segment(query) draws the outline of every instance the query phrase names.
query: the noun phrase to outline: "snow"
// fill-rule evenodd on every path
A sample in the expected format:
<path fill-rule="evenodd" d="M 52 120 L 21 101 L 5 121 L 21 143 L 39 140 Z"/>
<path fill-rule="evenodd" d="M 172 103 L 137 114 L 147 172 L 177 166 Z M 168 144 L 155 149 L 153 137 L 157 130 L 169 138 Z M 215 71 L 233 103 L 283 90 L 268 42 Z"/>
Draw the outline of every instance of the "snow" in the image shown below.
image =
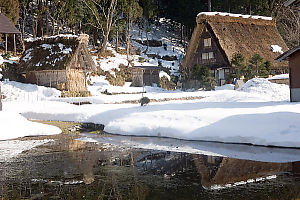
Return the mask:
<path fill-rule="evenodd" d="M 239 17 L 246 18 L 258 19 L 267 20 L 272 20 L 272 17 L 261 16 L 251 15 L 247 15 L 237 14 L 222 12 L 202 12 L 197 15 L 198 16 L 202 15 L 213 16 L 219 15 L 222 16 Z"/>
<path fill-rule="evenodd" d="M 276 75 L 270 78 L 267 79 L 269 80 L 274 80 L 285 79 L 289 79 L 289 74 L 279 74 L 281 75 Z"/>
<path fill-rule="evenodd" d="M 282 51 L 282 47 L 281 47 L 277 45 L 271 45 L 271 48 L 272 52 L 276 52 L 274 53 L 279 52 L 281 54 L 285 53 Z"/>
<path fill-rule="evenodd" d="M 1 66 L 4 62 L 4 60 L 2 56 L 0 54 L 0 64 Z"/>
<path fill-rule="evenodd" d="M 4 111 L 0 111 L 0 128 L 1 126 L 0 140 L 5 140 L 10 139 L 27 136 L 38 135 L 49 135 L 58 134 L 62 132 L 59 128 L 52 126 L 29 121 L 24 117 L 17 113 Z"/>
<path fill-rule="evenodd" d="M 1 83 L 1 90 L 2 94 L 6 97 L 2 100 L 5 101 L 29 101 L 33 102 L 58 97 L 61 95 L 61 92 L 56 89 L 42 86 L 38 86 L 33 84 L 26 84 L 18 82 L 12 81 L 5 81 Z"/>
<path fill-rule="evenodd" d="M 171 81 L 171 77 L 165 72 L 164 71 L 160 71 L 159 76 L 160 78 L 165 77 L 170 81 Z"/>
<path fill-rule="evenodd" d="M 211 156 L 216 156 L 227 157 L 246 160 L 252 160 L 264 162 L 272 162 L 277 163 L 294 162 L 300 160 L 300 149 L 271 148 L 255 146 L 251 146 L 240 144 L 229 144 L 208 142 L 196 141 L 191 141 L 181 140 L 170 138 L 147 137 L 125 136 L 118 135 L 110 137 L 92 134 L 81 134 L 83 137 L 76 139 L 81 141 L 105 144 L 110 145 L 119 146 L 127 148 L 137 148 L 155 150 L 162 151 L 166 151 L 181 152 L 193 154 L 199 154 Z"/>
<path fill-rule="evenodd" d="M 270 100 L 274 100 L 276 99 L 280 101 L 288 101 L 289 99 L 289 86 L 284 84 L 277 84 L 269 82 L 267 79 L 259 78 L 255 78 L 246 82 L 239 90 L 242 91 L 254 94 L 258 94 L 262 95 L 266 98 L 269 98 Z"/>
<path fill-rule="evenodd" d="M 12 160 L 12 159 L 16 157 L 21 153 L 28 150 L 44 144 L 53 141 L 53 140 L 46 139 L 48 140 L 29 140 L 25 141 L 15 140 L 4 141 L 0 141 L 0 162 L 8 162 Z"/>
<path fill-rule="evenodd" d="M 28 42 L 32 42 L 40 40 L 49 39 L 54 39 L 59 37 L 64 38 L 75 38 L 79 37 L 77 35 L 69 34 L 59 34 L 61 35 L 57 35 L 45 37 L 38 37 L 34 39 L 35 38 L 31 37 L 24 39 L 24 41 Z"/>

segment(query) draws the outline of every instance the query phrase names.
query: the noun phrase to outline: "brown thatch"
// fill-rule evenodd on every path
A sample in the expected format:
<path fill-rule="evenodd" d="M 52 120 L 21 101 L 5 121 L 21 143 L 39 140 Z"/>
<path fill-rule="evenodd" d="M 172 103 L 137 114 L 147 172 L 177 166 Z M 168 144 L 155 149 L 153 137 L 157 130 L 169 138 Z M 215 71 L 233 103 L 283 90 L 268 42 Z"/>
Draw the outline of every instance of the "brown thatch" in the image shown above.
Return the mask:
<path fill-rule="evenodd" d="M 25 81 L 30 83 L 57 88 L 62 90 L 66 90 L 78 92 L 86 90 L 86 73 L 89 72 L 96 71 L 96 66 L 90 54 L 89 54 L 87 45 L 89 36 L 87 35 L 80 35 L 79 37 L 75 36 L 58 36 L 38 39 L 32 42 L 26 43 L 27 49 L 24 53 L 21 59 L 18 71 L 23 74 Z"/>
<path fill-rule="evenodd" d="M 23 55 L 19 67 L 19 71 L 22 72 L 48 70 L 56 70 L 75 69 L 79 69 L 83 70 L 87 72 L 96 70 L 96 67 L 88 51 L 87 46 L 87 41 L 85 37 L 89 37 L 86 35 L 81 35 L 80 37 L 74 36 L 70 37 L 60 36 L 51 37 L 38 39 L 34 41 L 26 43 L 26 50 Z"/>
<path fill-rule="evenodd" d="M 21 34 L 21 33 L 14 25 L 5 15 L 0 12 L 0 33 L 5 34 Z"/>
<path fill-rule="evenodd" d="M 194 31 L 183 63 L 183 67 L 190 67 L 200 42 L 200 38 L 204 30 L 208 30 L 213 37 L 228 64 L 229 65 L 234 53 L 240 53 L 244 55 L 247 61 L 256 53 L 260 54 L 264 59 L 271 62 L 271 69 L 287 69 L 288 65 L 286 62 L 281 63 L 277 63 L 273 60 L 280 55 L 280 53 L 271 51 L 271 45 L 277 45 L 281 47 L 283 52 L 289 49 L 280 35 L 277 29 L 275 20 L 255 19 L 251 17 L 243 18 L 243 16 L 239 17 L 215 15 L 210 15 L 212 16 L 202 14 L 197 16 L 197 26 Z"/>

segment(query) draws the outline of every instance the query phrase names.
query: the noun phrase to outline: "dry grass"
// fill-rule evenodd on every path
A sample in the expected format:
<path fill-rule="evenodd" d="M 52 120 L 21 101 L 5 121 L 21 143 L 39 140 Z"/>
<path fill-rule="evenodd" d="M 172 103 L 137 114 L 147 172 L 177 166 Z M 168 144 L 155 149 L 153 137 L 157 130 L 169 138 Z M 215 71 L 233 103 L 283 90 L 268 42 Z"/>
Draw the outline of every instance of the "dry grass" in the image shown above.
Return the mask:
<path fill-rule="evenodd" d="M 62 130 L 62 134 L 78 134 L 81 132 L 77 131 L 73 132 L 69 130 L 71 128 L 75 126 L 80 126 L 83 124 L 76 122 L 72 122 L 56 121 L 52 121 L 36 120 L 31 120 L 31 121 L 40 123 L 50 125 L 55 126 L 61 129 Z"/>

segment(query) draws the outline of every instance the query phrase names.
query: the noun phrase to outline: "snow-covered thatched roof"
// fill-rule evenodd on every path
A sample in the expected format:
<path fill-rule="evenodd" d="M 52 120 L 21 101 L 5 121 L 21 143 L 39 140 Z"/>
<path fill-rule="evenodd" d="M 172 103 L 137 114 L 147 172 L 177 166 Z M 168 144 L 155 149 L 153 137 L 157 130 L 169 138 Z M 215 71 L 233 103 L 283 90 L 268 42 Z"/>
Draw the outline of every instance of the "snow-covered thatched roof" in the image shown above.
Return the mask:
<path fill-rule="evenodd" d="M 37 39 L 38 40 L 27 41 L 26 46 L 26 50 L 21 58 L 19 70 L 22 72 L 30 71 L 53 70 L 64 70 L 68 68 L 76 69 L 80 69 L 88 71 L 94 71 L 96 68 L 95 64 L 91 57 L 87 48 L 88 39 L 88 35 L 72 36 L 73 37 L 61 35 L 59 36 L 55 36 Z"/>
<path fill-rule="evenodd" d="M 183 66 L 187 66 L 190 61 L 193 57 L 199 45 L 201 36 L 204 30 L 208 30 L 216 42 L 222 52 L 229 63 L 234 53 L 242 53 L 246 58 L 247 61 L 249 59 L 256 53 L 260 54 L 264 59 L 271 62 L 271 68 L 280 69 L 285 69 L 289 65 L 285 62 L 281 63 L 274 62 L 275 58 L 279 56 L 281 51 L 287 51 L 288 47 L 283 40 L 276 27 L 276 22 L 271 17 L 255 16 L 226 13 L 212 12 L 205 12 L 203 13 L 199 13 L 196 19 L 197 23 L 197 27 L 195 29 L 192 37 L 190 43 Z"/>

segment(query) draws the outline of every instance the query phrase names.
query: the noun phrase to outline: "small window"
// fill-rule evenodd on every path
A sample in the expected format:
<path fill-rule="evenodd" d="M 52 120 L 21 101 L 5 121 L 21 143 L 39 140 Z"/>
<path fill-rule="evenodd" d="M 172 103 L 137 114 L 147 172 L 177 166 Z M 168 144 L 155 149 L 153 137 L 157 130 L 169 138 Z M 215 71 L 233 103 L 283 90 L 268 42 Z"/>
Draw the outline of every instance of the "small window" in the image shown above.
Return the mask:
<path fill-rule="evenodd" d="M 214 52 L 209 52 L 209 59 L 214 59 Z"/>
<path fill-rule="evenodd" d="M 208 39 L 204 39 L 204 47 L 211 47 L 211 38 L 206 38 Z"/>
<path fill-rule="evenodd" d="M 202 53 L 202 60 L 208 60 L 209 58 L 209 53 Z"/>

